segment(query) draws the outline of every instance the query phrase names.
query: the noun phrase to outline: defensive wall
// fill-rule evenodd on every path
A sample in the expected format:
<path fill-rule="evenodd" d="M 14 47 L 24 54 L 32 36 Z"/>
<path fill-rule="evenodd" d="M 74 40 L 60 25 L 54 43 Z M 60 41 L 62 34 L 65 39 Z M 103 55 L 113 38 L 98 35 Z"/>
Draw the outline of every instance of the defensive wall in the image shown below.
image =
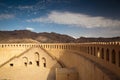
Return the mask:
<path fill-rule="evenodd" d="M 25 44 L 24 43 L 22 44 L 1 44 L 0 47 L 0 80 L 55 80 L 55 69 L 57 68 L 61 68 L 61 65 L 51 56 L 50 55 L 50 54 L 46 52 L 41 48 L 40 47 L 38 44 L 29 43 Z"/>
<path fill-rule="evenodd" d="M 76 79 L 83 80 L 120 80 L 120 42 L 93 42 L 91 43 L 45 43 L 35 44 L 31 43 L 11 44 L 0 44 L 0 57 L 1 63 L 0 65 L 4 65 L 5 64 L 2 64 L 12 58 L 9 57 L 12 57 L 16 55 L 20 55 L 18 53 L 25 51 L 26 51 L 26 49 L 36 48 L 41 49 L 51 57 L 55 59 L 61 66 L 63 68 L 64 68 L 73 69 L 77 71 L 78 73 L 78 78 L 75 79 L 78 80 Z M 72 74 L 58 73 L 58 75 L 56 71 L 56 79 L 57 80 L 75 80 L 71 78 L 76 76 L 71 76 L 74 74 Z M 64 79 L 65 75 L 71 79 L 66 78 L 65 77 Z M 48 68 L 52 68 L 52 65 L 51 67 Z M 42 53 L 41 51 L 40 54 Z M 1 56 L 2 53 L 2 58 Z M 64 69 L 63 70 L 63 72 L 64 72 Z M 64 76 L 62 75 L 64 74 Z"/>

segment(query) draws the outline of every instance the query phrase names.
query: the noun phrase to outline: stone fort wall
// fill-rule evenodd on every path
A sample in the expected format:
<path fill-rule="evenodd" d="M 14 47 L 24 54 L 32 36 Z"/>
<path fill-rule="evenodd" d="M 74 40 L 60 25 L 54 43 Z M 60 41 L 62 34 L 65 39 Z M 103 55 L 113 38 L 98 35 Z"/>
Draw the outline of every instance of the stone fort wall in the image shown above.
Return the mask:
<path fill-rule="evenodd" d="M 0 80 L 55 80 L 55 69 L 57 68 L 61 68 L 61 65 L 51 56 L 36 44 L 1 44 L 0 51 L 0 63 L 1 61 L 0 68 Z"/>
<path fill-rule="evenodd" d="M 116 76 L 120 77 L 120 42 L 95 42 L 93 43 L 84 43 L 74 44 L 76 43 L 68 44 L 42 44 L 43 49 L 44 48 L 54 56 L 55 56 L 68 67 L 71 68 L 75 68 L 79 72 L 79 76 L 80 80 L 109 80 L 108 78 L 115 80 L 119 80 L 120 79 L 116 79 Z"/>
<path fill-rule="evenodd" d="M 4 55 L 11 57 L 11 56 L 16 55 L 18 50 L 23 51 L 26 49 L 33 47 L 37 48 L 39 47 L 43 49 L 48 52 L 49 52 L 50 55 L 54 57 L 61 62 L 64 66 L 65 67 L 69 68 L 73 68 L 77 70 L 79 75 L 79 80 L 119 80 L 120 74 L 120 42 L 95 42 L 91 43 L 49 43 L 31 44 L 0 44 L 0 53 L 4 53 L 4 51 L 8 51 L 8 54 L 6 54 Z M 9 49 L 11 49 L 10 52 L 13 48 L 14 51 L 15 49 L 17 50 L 15 54 L 13 54 L 10 56 L 9 54 Z M 6 57 L 6 58 L 2 60 L 6 60 L 8 57 Z"/>

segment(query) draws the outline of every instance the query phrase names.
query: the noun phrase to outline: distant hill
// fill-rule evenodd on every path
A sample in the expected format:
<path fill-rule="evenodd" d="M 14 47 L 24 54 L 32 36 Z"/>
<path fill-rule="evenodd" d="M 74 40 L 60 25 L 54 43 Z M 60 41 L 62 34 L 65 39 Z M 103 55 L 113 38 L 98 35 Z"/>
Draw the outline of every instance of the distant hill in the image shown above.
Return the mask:
<path fill-rule="evenodd" d="M 56 43 L 54 42 L 61 43 L 67 43 L 74 42 L 76 40 L 74 38 L 67 35 L 59 34 L 52 32 L 53 33 L 49 33 L 43 32 L 45 33 L 38 33 L 38 38 L 37 36 L 36 40 L 42 42 L 47 42 Z"/>
<path fill-rule="evenodd" d="M 105 38 L 101 37 L 97 38 L 87 37 L 81 37 L 77 39 L 74 41 L 78 43 L 79 42 L 111 42 L 120 41 L 120 37 Z"/>
<path fill-rule="evenodd" d="M 44 33 L 38 33 L 32 32 L 28 30 L 16 30 L 14 31 L 0 31 L 0 41 L 1 43 L 8 42 L 13 42 L 13 43 L 17 42 L 21 43 L 19 42 L 35 42 L 39 41 L 37 42 L 48 43 L 67 43 L 74 42 L 75 39 L 67 35 L 64 35 L 51 32 L 53 33 L 42 32 Z"/>
<path fill-rule="evenodd" d="M 39 43 L 37 42 L 44 43 L 74 43 L 89 42 L 103 42 L 116 41 L 120 41 L 120 37 L 108 38 L 101 38 L 103 37 L 99 38 L 93 38 L 81 37 L 77 39 L 74 38 L 70 36 L 62 34 L 54 33 L 55 32 L 47 33 L 48 32 L 38 33 L 32 32 L 28 30 L 16 30 L 14 31 L 0 31 L 0 43 Z"/>

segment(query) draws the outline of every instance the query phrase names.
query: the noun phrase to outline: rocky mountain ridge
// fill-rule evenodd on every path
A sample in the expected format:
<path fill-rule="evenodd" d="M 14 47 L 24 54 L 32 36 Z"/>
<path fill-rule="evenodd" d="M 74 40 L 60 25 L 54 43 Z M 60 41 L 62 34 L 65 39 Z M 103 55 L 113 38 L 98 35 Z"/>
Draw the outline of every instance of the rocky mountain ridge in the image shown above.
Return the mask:
<path fill-rule="evenodd" d="M 88 42 L 103 42 L 116 41 L 120 41 L 120 37 L 106 38 L 101 38 L 103 37 L 99 38 L 93 38 L 81 37 L 77 39 L 74 38 L 70 36 L 63 34 L 53 33 L 55 32 L 47 33 L 48 32 L 38 33 L 27 30 L 15 30 L 13 31 L 0 31 L 0 43 L 7 43 L 5 42 L 12 43 L 22 43 L 20 42 L 29 43 L 29 42 L 32 43 L 30 42 L 35 43 L 33 42 L 37 43 L 35 42 L 48 43 L 73 43 Z"/>

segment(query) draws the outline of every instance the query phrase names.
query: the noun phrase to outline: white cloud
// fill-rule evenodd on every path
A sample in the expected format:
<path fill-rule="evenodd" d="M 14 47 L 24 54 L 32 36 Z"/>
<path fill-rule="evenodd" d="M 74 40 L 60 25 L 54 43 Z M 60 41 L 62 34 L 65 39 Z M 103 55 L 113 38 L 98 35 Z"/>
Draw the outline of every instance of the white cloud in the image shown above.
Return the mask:
<path fill-rule="evenodd" d="M 26 27 L 26 30 L 34 31 L 34 28 L 28 27 Z"/>
<path fill-rule="evenodd" d="M 10 19 L 16 17 L 12 14 L 0 14 L 0 20 L 6 19 Z"/>
<path fill-rule="evenodd" d="M 94 28 L 97 27 L 114 27 L 118 26 L 116 27 L 120 26 L 120 20 L 116 20 L 108 19 L 104 17 L 98 16 L 99 17 L 95 17 L 83 14 L 72 13 L 68 12 L 58 12 L 54 11 L 52 12 L 45 17 L 41 17 L 28 20 L 26 21 L 29 22 L 37 22 L 52 23 L 61 24 L 70 25 L 78 27 Z"/>

